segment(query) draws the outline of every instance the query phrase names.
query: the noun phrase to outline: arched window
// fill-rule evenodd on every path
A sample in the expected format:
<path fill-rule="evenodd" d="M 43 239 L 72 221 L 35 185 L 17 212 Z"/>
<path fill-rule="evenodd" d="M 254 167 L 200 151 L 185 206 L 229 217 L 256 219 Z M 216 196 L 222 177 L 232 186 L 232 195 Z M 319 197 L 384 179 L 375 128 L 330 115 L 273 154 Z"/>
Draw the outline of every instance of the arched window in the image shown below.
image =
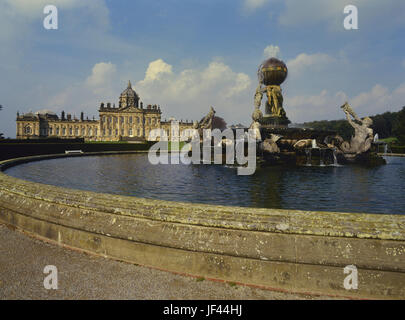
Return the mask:
<path fill-rule="evenodd" d="M 31 134 L 32 132 L 32 130 L 30 126 L 26 126 L 25 129 L 25 134 Z"/>

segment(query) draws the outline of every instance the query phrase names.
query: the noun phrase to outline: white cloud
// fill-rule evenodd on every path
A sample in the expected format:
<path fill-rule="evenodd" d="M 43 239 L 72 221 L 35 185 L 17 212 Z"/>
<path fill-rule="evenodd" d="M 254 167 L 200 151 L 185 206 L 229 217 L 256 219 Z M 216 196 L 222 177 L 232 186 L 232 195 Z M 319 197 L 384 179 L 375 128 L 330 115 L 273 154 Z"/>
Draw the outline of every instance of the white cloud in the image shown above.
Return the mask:
<path fill-rule="evenodd" d="M 135 84 L 135 90 L 139 92 L 141 99 L 145 99 L 151 102 L 167 106 L 166 111 L 167 116 L 173 115 L 177 117 L 182 116 L 192 118 L 199 119 L 209 107 L 211 104 L 217 110 L 219 115 L 224 116 L 244 112 L 246 107 L 245 97 L 250 97 L 251 81 L 250 77 L 243 73 L 238 73 L 234 71 L 227 65 L 219 61 L 212 61 L 207 67 L 200 69 L 186 69 L 179 72 L 173 72 L 173 67 L 160 59 L 151 62 L 148 67 L 144 79 Z"/>
<path fill-rule="evenodd" d="M 86 79 L 85 84 L 92 89 L 94 93 L 101 93 L 105 91 L 106 87 L 110 87 L 116 73 L 116 66 L 110 62 L 106 63 L 102 62 L 94 65 L 91 75 Z"/>
<path fill-rule="evenodd" d="M 42 12 L 45 6 L 51 4 L 56 6 L 58 10 L 59 20 L 59 29 L 53 33 L 58 32 L 61 37 L 66 37 L 75 44 L 80 38 L 86 38 L 87 43 L 92 41 L 95 36 L 100 33 L 106 35 L 105 33 L 110 25 L 109 10 L 105 3 L 105 0 L 93 0 L 89 1 L 75 0 L 54 0 L 50 2 L 47 0 L 4 0 L 0 2 L 0 41 L 8 41 L 2 46 L 11 46 L 13 51 L 18 51 L 21 44 L 27 45 L 33 42 L 33 39 L 37 41 L 44 35 L 38 32 L 37 28 L 33 28 L 33 26 L 41 26 L 42 22 L 46 15 Z M 103 44 L 106 48 L 105 42 L 111 39 L 105 39 Z M 91 30 L 93 34 L 87 34 Z"/>
<path fill-rule="evenodd" d="M 172 66 L 166 63 L 161 59 L 159 59 L 150 63 L 147 69 L 145 74 L 145 78 L 142 83 L 147 83 L 155 80 L 159 80 L 160 78 L 166 74 L 172 74 Z"/>
<path fill-rule="evenodd" d="M 379 84 L 375 85 L 370 91 L 361 93 L 355 97 L 351 100 L 353 107 L 354 107 L 364 114 L 372 115 L 390 110 L 392 111 L 399 110 L 400 107 L 405 106 L 405 82 L 395 89 L 391 91 L 387 88 Z"/>
<path fill-rule="evenodd" d="M 63 90 L 50 97 L 46 103 L 47 107 L 55 111 L 59 111 L 63 109 L 68 112 L 77 113 L 84 111 L 91 114 L 96 114 L 97 112 L 98 104 L 102 101 L 115 103 L 118 99 L 119 93 L 114 90 L 119 79 L 116 66 L 110 62 L 101 62 L 94 65 L 89 76 L 84 80 L 69 86 Z M 125 83 L 121 86 L 124 87 Z"/>
<path fill-rule="evenodd" d="M 312 54 L 301 53 L 297 57 L 293 59 L 288 61 L 287 64 L 290 74 L 299 74 L 310 67 L 318 69 L 336 61 L 336 59 L 328 55 L 323 53 L 318 53 Z"/>
<path fill-rule="evenodd" d="M 265 59 L 274 57 L 277 58 L 281 58 L 281 52 L 279 47 L 277 46 L 272 45 L 268 45 L 264 50 L 263 54 Z"/>
<path fill-rule="evenodd" d="M 186 69 L 177 74 L 172 72 L 172 66 L 166 63 L 161 58 L 150 63 L 147 69 L 144 80 L 138 82 L 137 86 L 147 96 L 153 97 L 157 92 L 161 95 L 172 100 L 194 100 L 198 98 L 198 95 L 210 93 L 214 95 L 219 95 L 225 97 L 238 94 L 246 89 L 250 84 L 250 78 L 246 74 L 233 72 L 230 67 L 221 62 L 215 61 L 211 62 L 206 68 L 201 70 L 195 69 Z"/>
<path fill-rule="evenodd" d="M 331 119 L 339 117 L 339 108 L 348 98 L 344 92 L 331 93 L 325 90 L 316 95 L 306 95 L 291 97 L 286 96 L 284 105 L 288 116 L 293 122 L 303 122 L 327 119 Z"/>
<path fill-rule="evenodd" d="M 250 122 L 250 115 L 253 109 L 253 94 L 252 81 L 248 75 L 236 72 L 223 62 L 213 61 L 203 68 L 197 69 L 186 69 L 175 73 L 172 66 L 161 59 L 158 59 L 149 63 L 145 73 L 144 79 L 133 83 L 133 88 L 139 95 L 144 104 L 157 104 L 161 105 L 164 117 L 174 116 L 179 119 L 199 119 L 209 110 L 209 106 L 213 106 L 219 115 L 232 122 L 247 119 L 246 123 Z M 127 79 L 121 79 L 122 72 L 113 64 L 109 62 L 101 62 L 94 65 L 88 77 L 81 81 L 68 87 L 50 98 L 46 104 L 47 107 L 56 112 L 63 110 L 78 114 L 82 111 L 91 115 L 96 114 L 100 102 L 106 102 L 117 103 L 119 95 L 125 88 Z"/>
<path fill-rule="evenodd" d="M 341 91 L 334 93 L 324 90 L 316 95 L 308 95 L 289 97 L 285 97 L 285 107 L 287 114 L 293 122 L 304 122 L 317 120 L 334 119 L 340 119 L 344 117 L 339 107 L 346 101 L 348 101 L 360 117 L 368 116 L 382 113 L 388 111 L 395 111 L 400 110 L 402 106 L 405 106 L 405 82 L 393 90 L 391 90 L 379 84 L 376 85 L 368 91 L 362 92 L 351 98 L 345 93 Z"/>

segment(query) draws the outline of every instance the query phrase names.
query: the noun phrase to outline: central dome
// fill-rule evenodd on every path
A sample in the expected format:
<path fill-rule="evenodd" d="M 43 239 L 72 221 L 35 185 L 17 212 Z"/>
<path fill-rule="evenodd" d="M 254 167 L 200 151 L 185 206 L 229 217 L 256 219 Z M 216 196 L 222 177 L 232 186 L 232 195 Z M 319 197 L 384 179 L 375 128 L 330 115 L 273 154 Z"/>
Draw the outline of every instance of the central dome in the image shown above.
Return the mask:
<path fill-rule="evenodd" d="M 121 93 L 121 96 L 130 97 L 136 97 L 138 96 L 134 90 L 133 91 L 132 87 L 130 80 L 128 83 L 128 87 Z"/>
<path fill-rule="evenodd" d="M 132 88 L 131 82 L 129 80 L 127 88 L 121 93 L 119 101 L 119 107 L 121 108 L 134 107 L 138 108 L 139 106 L 139 97 L 135 91 Z"/>
<path fill-rule="evenodd" d="M 265 60 L 259 67 L 258 74 L 259 82 L 267 86 L 272 85 L 281 85 L 286 79 L 288 74 L 288 70 L 286 64 L 282 61 L 276 58 L 272 58 Z"/>

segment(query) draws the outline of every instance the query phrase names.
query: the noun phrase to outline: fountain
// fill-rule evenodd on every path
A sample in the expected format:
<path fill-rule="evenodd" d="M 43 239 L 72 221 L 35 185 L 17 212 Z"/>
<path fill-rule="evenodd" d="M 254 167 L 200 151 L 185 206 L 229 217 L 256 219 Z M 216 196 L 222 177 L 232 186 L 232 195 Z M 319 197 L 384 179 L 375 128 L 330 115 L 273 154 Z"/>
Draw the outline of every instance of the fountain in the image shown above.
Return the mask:
<path fill-rule="evenodd" d="M 288 69 L 284 62 L 275 58 L 271 58 L 265 61 L 259 66 L 258 75 L 259 84 L 254 95 L 254 111 L 252 115 L 252 123 L 249 128 L 254 130 L 258 145 L 258 155 L 268 164 L 291 164 L 308 166 L 313 164 L 322 166 L 352 163 L 371 165 L 385 164 L 385 160 L 377 155 L 377 151 L 373 147 L 373 131 L 370 127 L 372 123 L 371 118 L 360 119 L 347 102 L 341 108 L 345 112 L 348 122 L 354 128 L 355 133 L 350 142 L 346 141 L 335 132 L 295 128 L 288 128 L 289 121 L 283 105 L 283 97 L 280 85 L 284 82 L 288 74 Z M 264 93 L 267 98 L 264 115 L 260 109 Z"/>
<path fill-rule="evenodd" d="M 367 165 L 379 165 L 387 163 L 382 156 L 378 156 L 378 146 L 382 143 L 378 141 L 378 135 L 374 136 L 371 128 L 372 120 L 368 117 L 360 119 L 348 103 L 344 103 L 341 107 L 349 123 L 353 127 L 355 134 L 350 141 L 346 141 L 334 131 L 293 128 L 288 128 L 290 122 L 283 105 L 283 98 L 281 86 L 288 74 L 288 69 L 284 62 L 275 58 L 264 61 L 259 67 L 258 74 L 258 85 L 254 95 L 254 110 L 252 114 L 252 122 L 250 126 L 250 135 L 257 143 L 257 156 L 262 165 L 294 165 L 303 166 L 316 165 L 323 166 L 353 163 Z M 200 141 L 204 141 L 203 129 L 213 129 L 212 122 L 215 112 L 211 106 L 210 112 L 200 122 L 195 124 L 194 128 L 198 130 Z M 260 110 L 264 95 L 267 99 L 264 104 L 264 113 Z M 226 139 L 223 140 L 225 146 Z"/>
<path fill-rule="evenodd" d="M 312 166 L 311 161 L 312 156 L 311 154 L 311 150 L 312 149 L 308 148 L 306 150 L 305 148 L 306 158 L 307 156 L 306 166 Z"/>
<path fill-rule="evenodd" d="M 333 151 L 333 166 L 338 166 L 336 151 L 336 148 L 334 148 Z"/>
<path fill-rule="evenodd" d="M 318 148 L 315 138 L 314 140 L 313 138 L 312 143 L 312 148 Z"/>

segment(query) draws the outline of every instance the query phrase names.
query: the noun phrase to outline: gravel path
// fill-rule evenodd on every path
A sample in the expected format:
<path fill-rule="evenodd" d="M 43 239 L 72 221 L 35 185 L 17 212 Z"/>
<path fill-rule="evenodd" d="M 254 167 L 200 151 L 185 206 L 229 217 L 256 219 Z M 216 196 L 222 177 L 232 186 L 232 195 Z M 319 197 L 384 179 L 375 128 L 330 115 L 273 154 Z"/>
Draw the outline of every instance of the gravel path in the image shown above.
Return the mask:
<path fill-rule="evenodd" d="M 168 299 L 172 300 L 179 299 L 310 299 L 319 299 L 320 297 L 283 293 L 236 285 L 197 279 L 108 259 L 64 248 L 32 238 L 19 231 L 8 228 L 4 224 L 0 224 L 0 299 L 156 299 Z M 43 283 L 45 276 L 43 270 L 46 265 L 55 265 L 58 270 L 58 290 L 48 290 L 44 288 Z"/>

